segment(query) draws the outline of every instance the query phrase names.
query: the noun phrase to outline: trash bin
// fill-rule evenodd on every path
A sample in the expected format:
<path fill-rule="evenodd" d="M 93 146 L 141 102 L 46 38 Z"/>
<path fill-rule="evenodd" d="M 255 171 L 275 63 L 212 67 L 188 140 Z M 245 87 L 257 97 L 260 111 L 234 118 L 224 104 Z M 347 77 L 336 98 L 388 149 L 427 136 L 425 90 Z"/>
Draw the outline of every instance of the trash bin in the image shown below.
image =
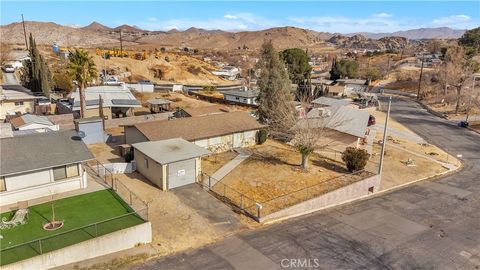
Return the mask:
<path fill-rule="evenodd" d="M 468 121 L 461 121 L 459 125 L 461 126 L 459 127 L 462 127 L 467 128 L 469 125 Z"/>

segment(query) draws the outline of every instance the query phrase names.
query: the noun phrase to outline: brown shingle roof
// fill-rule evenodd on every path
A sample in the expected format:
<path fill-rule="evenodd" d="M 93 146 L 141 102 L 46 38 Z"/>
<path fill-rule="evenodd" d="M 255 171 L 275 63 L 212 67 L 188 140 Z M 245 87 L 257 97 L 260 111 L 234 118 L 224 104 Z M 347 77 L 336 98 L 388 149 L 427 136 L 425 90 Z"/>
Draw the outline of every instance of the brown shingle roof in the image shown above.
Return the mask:
<path fill-rule="evenodd" d="M 240 111 L 236 112 L 216 114 L 198 117 L 178 118 L 180 119 L 154 121 L 139 123 L 134 125 L 146 138 L 152 141 L 169 139 L 173 138 L 182 138 L 189 141 L 197 140 L 225 135 L 240 132 L 255 130 L 263 128 L 265 126 L 257 122 L 255 118 L 251 116 L 246 112 Z"/>
<path fill-rule="evenodd" d="M 194 108 L 185 108 L 182 110 L 192 117 L 195 117 L 209 115 L 214 114 L 223 113 L 231 111 L 228 107 L 220 105 L 214 105 L 210 106 Z"/>
<path fill-rule="evenodd" d="M 15 128 L 18 128 L 24 125 L 25 123 L 25 122 L 22 117 L 18 117 L 10 119 L 10 121 L 11 125 Z"/>

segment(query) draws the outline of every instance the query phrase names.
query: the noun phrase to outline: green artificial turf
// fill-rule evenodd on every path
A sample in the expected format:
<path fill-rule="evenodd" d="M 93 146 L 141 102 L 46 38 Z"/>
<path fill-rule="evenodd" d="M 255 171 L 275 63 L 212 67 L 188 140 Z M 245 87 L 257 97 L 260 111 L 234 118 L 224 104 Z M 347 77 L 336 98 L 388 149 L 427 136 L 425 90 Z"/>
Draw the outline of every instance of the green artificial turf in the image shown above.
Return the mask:
<path fill-rule="evenodd" d="M 52 231 L 47 231 L 43 229 L 43 225 L 49 222 L 52 216 L 52 203 L 46 203 L 29 207 L 30 212 L 26 224 L 17 226 L 9 229 L 0 230 L 0 234 L 3 238 L 0 241 L 1 252 L 0 255 L 0 265 L 3 265 L 38 255 L 40 252 L 44 253 L 65 247 L 83 241 L 115 231 L 143 223 L 144 221 L 138 216 L 134 214 L 101 223 L 96 226 L 89 226 L 79 230 L 74 230 L 90 224 L 100 222 L 127 214 L 134 211 L 110 189 L 90 193 L 58 200 L 53 202 L 55 213 L 55 219 L 64 221 L 64 226 L 58 230 Z M 11 249 L 7 248 L 15 246 L 38 239 L 47 237 L 47 239 L 28 244 Z M 2 213 L 1 218 L 5 217 L 10 220 L 14 212 Z M 62 234 L 51 238 L 47 236 Z"/>

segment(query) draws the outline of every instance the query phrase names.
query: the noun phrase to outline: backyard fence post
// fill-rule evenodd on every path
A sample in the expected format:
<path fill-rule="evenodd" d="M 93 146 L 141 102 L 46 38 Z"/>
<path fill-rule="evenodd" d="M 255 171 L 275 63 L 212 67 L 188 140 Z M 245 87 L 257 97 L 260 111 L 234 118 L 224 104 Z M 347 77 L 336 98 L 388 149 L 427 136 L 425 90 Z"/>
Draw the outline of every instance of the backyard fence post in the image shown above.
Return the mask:
<path fill-rule="evenodd" d="M 211 185 L 211 176 L 208 176 L 208 187 L 210 191 Z"/>
<path fill-rule="evenodd" d="M 97 223 L 95 223 L 95 237 L 98 237 L 98 232 Z"/>
<path fill-rule="evenodd" d="M 130 194 L 129 198 L 130 196 L 130 205 L 132 205 L 132 192 L 128 193 Z"/>
<path fill-rule="evenodd" d="M 42 244 L 41 240 L 39 240 L 39 244 L 40 254 L 43 254 L 42 248 Z"/>
<path fill-rule="evenodd" d="M 243 211 L 243 194 L 241 194 L 240 201 L 240 207 Z"/>
<path fill-rule="evenodd" d="M 100 176 L 99 165 L 98 159 L 97 161 L 96 159 L 97 167 L 97 176 Z"/>

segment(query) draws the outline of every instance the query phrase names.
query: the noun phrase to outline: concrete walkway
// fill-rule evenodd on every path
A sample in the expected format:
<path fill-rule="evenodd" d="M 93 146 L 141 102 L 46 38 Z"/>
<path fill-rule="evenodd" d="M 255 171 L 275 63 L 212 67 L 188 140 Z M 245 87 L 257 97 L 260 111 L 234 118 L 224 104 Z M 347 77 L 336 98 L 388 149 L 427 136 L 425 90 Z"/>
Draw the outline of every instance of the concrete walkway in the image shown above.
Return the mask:
<path fill-rule="evenodd" d="M 245 149 L 236 149 L 235 151 L 239 153 L 235 158 L 230 161 L 214 173 L 211 177 L 215 179 L 217 182 L 224 178 L 224 177 L 234 169 L 242 162 L 251 156 L 251 152 Z"/>

